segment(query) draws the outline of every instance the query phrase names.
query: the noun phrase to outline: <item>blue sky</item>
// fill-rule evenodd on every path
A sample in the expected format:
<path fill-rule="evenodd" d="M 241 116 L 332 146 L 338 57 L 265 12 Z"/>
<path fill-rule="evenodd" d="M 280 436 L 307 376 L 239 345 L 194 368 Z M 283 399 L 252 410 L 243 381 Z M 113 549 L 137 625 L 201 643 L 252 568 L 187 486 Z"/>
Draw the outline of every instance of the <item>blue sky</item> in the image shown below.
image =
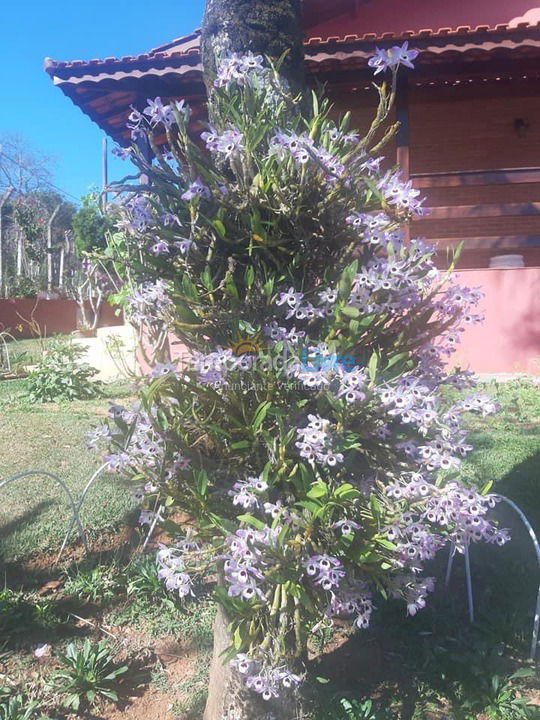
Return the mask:
<path fill-rule="evenodd" d="M 0 2 L 0 133 L 14 133 L 22 135 L 31 147 L 57 157 L 57 163 L 54 169 L 54 182 L 71 196 L 80 197 L 90 186 L 99 184 L 101 176 L 101 130 L 53 85 L 43 68 L 43 60 L 47 55 L 58 61 L 137 54 L 191 31 L 200 25 L 204 8 L 204 0 L 87 0 L 20 0 L 16 2 Z M 117 160 L 112 163 L 111 174 L 120 177 L 127 167 Z"/>

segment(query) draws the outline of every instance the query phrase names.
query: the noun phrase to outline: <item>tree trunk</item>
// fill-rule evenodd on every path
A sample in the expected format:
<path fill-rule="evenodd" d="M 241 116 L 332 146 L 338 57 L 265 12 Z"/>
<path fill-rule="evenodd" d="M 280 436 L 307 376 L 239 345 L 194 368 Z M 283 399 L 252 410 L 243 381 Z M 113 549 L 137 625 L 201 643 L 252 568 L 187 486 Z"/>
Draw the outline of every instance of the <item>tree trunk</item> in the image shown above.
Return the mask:
<path fill-rule="evenodd" d="M 13 191 L 14 188 L 8 187 L 4 192 L 0 200 L 0 298 L 3 297 L 4 279 L 4 269 L 3 254 L 4 250 L 3 237 L 3 209 L 5 204 Z"/>
<path fill-rule="evenodd" d="M 16 234 L 17 242 L 17 255 L 16 274 L 18 278 L 22 277 L 23 271 L 24 249 L 24 237 L 22 231 L 19 229 L 17 229 L 17 236 Z"/>
<path fill-rule="evenodd" d="M 305 89 L 303 34 L 301 12 L 301 0 L 207 0 L 202 30 L 202 58 L 207 88 L 211 87 L 216 68 L 216 49 L 226 46 L 229 51 L 242 54 L 249 51 L 271 57 L 276 60 L 287 50 L 287 54 L 281 72 L 289 82 L 292 90 L 295 94 Z"/>
<path fill-rule="evenodd" d="M 47 292 L 51 294 L 53 287 L 53 263 L 52 232 L 52 227 L 55 219 L 62 205 L 58 203 L 48 221 L 47 228 Z"/>
<path fill-rule="evenodd" d="M 59 273 L 58 286 L 59 290 L 63 291 L 64 287 L 64 275 L 65 253 L 65 249 L 63 246 L 60 251 L 59 269 Z"/>
<path fill-rule="evenodd" d="M 245 679 L 229 664 L 223 664 L 223 653 L 231 646 L 231 639 L 227 629 L 228 624 L 224 611 L 219 607 L 214 624 L 214 650 L 210 671 L 208 699 L 203 720 L 306 720 L 308 715 L 304 707 L 303 699 L 297 691 L 282 689 L 279 698 L 266 701 L 245 686 Z"/>
<path fill-rule="evenodd" d="M 288 82 L 293 93 L 303 93 L 305 89 L 303 34 L 301 15 L 301 0 L 207 0 L 202 30 L 201 45 L 205 82 L 210 94 L 216 72 L 216 55 L 221 51 L 243 54 L 250 52 L 277 60 L 286 53 L 281 72 Z M 219 608 L 214 627 L 214 654 L 210 670 L 209 695 L 203 720 L 299 720 L 307 718 L 299 692 L 283 690 L 279 698 L 266 701 L 245 686 L 244 678 L 228 664 L 223 664 L 223 652 L 231 646 L 231 639 L 227 630 L 228 623 L 224 611 Z"/>

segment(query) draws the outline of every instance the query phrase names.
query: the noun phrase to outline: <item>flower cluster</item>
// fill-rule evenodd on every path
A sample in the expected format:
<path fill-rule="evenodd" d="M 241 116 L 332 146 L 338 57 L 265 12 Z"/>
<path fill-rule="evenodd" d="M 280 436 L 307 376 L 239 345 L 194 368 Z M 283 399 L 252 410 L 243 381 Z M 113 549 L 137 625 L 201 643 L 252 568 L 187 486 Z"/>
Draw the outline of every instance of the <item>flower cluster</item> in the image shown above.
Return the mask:
<path fill-rule="evenodd" d="M 350 618 L 354 617 L 353 624 L 357 629 L 365 629 L 369 626 L 371 615 L 373 611 L 373 603 L 372 599 L 373 595 L 368 586 L 365 582 L 360 582 L 352 589 L 336 592 L 332 592 L 330 602 L 328 606 L 327 613 L 328 617 Z"/>
<path fill-rule="evenodd" d="M 168 105 L 164 105 L 160 96 L 154 99 L 147 99 L 148 104 L 142 113 L 132 106 L 127 126 L 131 131 L 131 136 L 133 140 L 145 136 L 145 126 L 147 122 L 151 128 L 155 128 L 158 124 L 169 128 L 178 123 L 177 112 L 186 118 L 189 114 L 189 109 L 183 100 L 174 102 Z"/>
<path fill-rule="evenodd" d="M 334 452 L 332 445 L 332 436 L 328 431 L 331 422 L 318 416 L 310 414 L 308 416 L 309 424 L 304 428 L 298 428 L 296 432 L 299 439 L 296 441 L 296 446 L 300 452 L 300 456 L 306 459 L 311 463 L 319 463 L 332 467 L 343 462 L 344 458 L 343 454 L 338 452 Z"/>
<path fill-rule="evenodd" d="M 138 288 L 134 289 L 128 299 L 128 306 L 130 317 L 135 323 L 141 325 L 147 323 L 158 322 L 167 325 L 170 323 L 174 310 L 174 306 L 169 296 L 166 283 L 162 279 L 158 279 L 154 282 L 148 282 L 144 283 Z"/>
<path fill-rule="evenodd" d="M 340 559 L 326 555 L 312 556 L 305 560 L 304 567 L 307 574 L 315 585 L 320 586 L 323 590 L 328 591 L 338 587 L 346 574 Z"/>
<path fill-rule="evenodd" d="M 386 214 L 381 212 L 373 214 L 356 212 L 346 217 L 346 223 L 352 226 L 359 231 L 362 242 L 374 245 L 380 245 L 389 241 L 388 230 L 393 226 L 393 222 Z"/>
<path fill-rule="evenodd" d="M 298 345 L 305 336 L 307 332 L 298 330 L 294 327 L 290 329 L 279 325 L 278 320 L 272 320 L 271 323 L 263 327 L 264 336 L 265 334 L 274 345 L 280 342 L 287 346 L 291 345 L 293 346 Z"/>
<path fill-rule="evenodd" d="M 202 385 L 211 385 L 215 388 L 227 385 L 229 372 L 237 371 L 244 372 L 253 368 L 257 360 L 257 356 L 253 354 L 245 354 L 235 355 L 231 349 L 218 347 L 215 351 L 209 353 L 193 352 L 191 359 L 191 367 L 195 371 L 198 383 Z"/>
<path fill-rule="evenodd" d="M 230 364 L 233 359 L 233 354 L 231 350 L 220 348 L 213 352 L 206 354 L 198 352 L 193 353 L 192 360 L 192 367 L 197 374 L 197 382 L 203 385 L 211 384 L 218 387 L 226 382 L 226 377 Z"/>
<path fill-rule="evenodd" d="M 422 207 L 423 200 L 417 200 L 420 194 L 419 190 L 414 188 L 411 181 L 403 182 L 400 178 L 399 172 L 389 171 L 378 182 L 377 187 L 382 193 L 389 205 L 394 205 L 397 210 L 420 215 L 425 214 L 425 210 Z"/>
<path fill-rule="evenodd" d="M 251 658 L 248 654 L 240 653 L 231 661 L 231 665 L 242 675 L 245 677 L 246 686 L 261 696 L 266 701 L 279 696 L 281 688 L 289 689 L 298 686 L 302 681 L 301 676 L 294 673 L 283 664 L 277 667 L 265 667 L 263 662 Z"/>
<path fill-rule="evenodd" d="M 190 183 L 186 191 L 181 195 L 181 199 L 185 201 L 189 201 L 198 198 L 203 198 L 207 199 L 211 197 L 211 193 L 209 188 L 204 184 L 200 178 L 196 178 L 193 182 Z"/>
<path fill-rule="evenodd" d="M 86 443 L 87 449 L 96 449 L 102 442 L 109 441 L 111 437 L 111 431 L 108 424 L 104 423 L 98 425 L 87 433 Z"/>
<path fill-rule="evenodd" d="M 494 507 L 497 499 L 493 496 L 483 496 L 471 489 L 467 489 L 455 482 L 439 487 L 429 482 L 420 473 L 413 473 L 402 481 L 387 486 L 385 490 L 387 496 L 397 501 L 403 501 L 410 509 L 403 511 L 398 522 L 388 527 L 386 531 L 389 539 L 397 544 L 397 550 L 402 564 L 414 565 L 433 558 L 438 551 L 450 540 L 459 551 L 472 542 L 484 542 L 501 545 L 509 540 L 508 531 L 499 529 L 494 523 L 486 518 L 488 511 Z"/>
<path fill-rule="evenodd" d="M 392 578 L 390 589 L 391 596 L 397 599 L 404 597 L 407 607 L 407 615 L 414 616 L 420 610 L 426 606 L 426 596 L 435 590 L 435 579 L 431 577 L 418 578 L 415 574 L 398 574 Z"/>
<path fill-rule="evenodd" d="M 302 167 L 312 162 L 315 169 L 321 169 L 324 173 L 326 182 L 330 185 L 334 184 L 345 174 L 345 167 L 338 156 L 319 146 L 306 134 L 299 135 L 292 133 L 279 132 L 271 139 L 269 150 L 269 156 L 284 160 L 291 158 L 297 166 Z"/>
<path fill-rule="evenodd" d="M 364 390 L 367 380 L 366 370 L 361 369 L 352 355 L 338 356 L 330 351 L 329 347 L 324 342 L 316 346 L 304 347 L 299 359 L 292 355 L 286 369 L 287 375 L 298 380 L 307 388 L 328 388 L 334 390 L 336 398 L 343 398 L 347 404 L 363 401 L 367 396 Z"/>
<path fill-rule="evenodd" d="M 409 50 L 407 41 L 401 46 L 394 46 L 388 49 L 377 48 L 375 55 L 370 58 L 368 62 L 369 66 L 375 69 L 375 75 L 376 75 L 389 69 L 393 70 L 397 69 L 400 65 L 410 68 L 414 68 L 412 61 L 418 56 L 419 52 L 414 49 Z"/>
<path fill-rule="evenodd" d="M 186 550 L 185 545 L 174 547 L 161 545 L 156 557 L 158 568 L 158 578 L 163 581 L 167 590 L 177 593 L 182 598 L 193 594 L 192 589 L 192 580 L 190 576 L 186 571 Z"/>
<path fill-rule="evenodd" d="M 245 480 L 235 483 L 232 490 L 227 493 L 233 498 L 233 505 L 238 505 L 245 509 L 259 506 L 260 503 L 259 496 L 268 489 L 268 485 L 262 477 L 250 477 Z"/>
<path fill-rule="evenodd" d="M 224 564 L 225 579 L 228 586 L 228 594 L 232 597 L 240 597 L 244 600 L 249 601 L 257 598 L 262 602 L 266 603 L 264 568 L 269 567 L 268 550 L 275 544 L 280 528 L 271 529 L 267 525 L 264 530 L 244 529 L 237 530 L 235 534 L 226 538 L 228 552 L 223 556 Z"/>
<path fill-rule="evenodd" d="M 143 233 L 151 226 L 155 223 L 155 219 L 151 204 L 147 196 L 143 194 L 135 194 L 125 200 L 122 205 L 125 217 L 117 222 L 118 229 L 133 233 Z"/>
<path fill-rule="evenodd" d="M 252 84 L 266 74 L 266 70 L 263 64 L 263 57 L 250 52 L 245 55 L 240 55 L 236 53 L 232 54 L 228 57 L 222 59 L 217 70 L 217 76 L 214 82 L 215 87 L 225 87 L 229 86 L 233 83 L 240 86 Z"/>
<path fill-rule="evenodd" d="M 323 317 L 325 313 L 308 302 L 302 302 L 305 295 L 301 292 L 296 292 L 292 286 L 285 292 L 281 292 L 276 302 L 276 306 L 283 306 L 287 311 L 286 320 L 293 318 L 300 320 L 308 320 L 317 317 Z"/>
<path fill-rule="evenodd" d="M 209 132 L 202 133 L 201 137 L 206 144 L 206 147 L 213 153 L 217 153 L 222 155 L 226 158 L 230 158 L 239 152 L 243 149 L 243 134 L 235 128 L 227 130 L 221 134 L 211 128 Z"/>
<path fill-rule="evenodd" d="M 147 413 L 142 410 L 138 404 L 129 409 L 112 402 L 109 409 L 109 417 L 117 422 L 122 422 L 130 425 L 132 429 L 128 446 L 106 456 L 107 465 L 110 471 L 119 472 L 129 467 L 144 468 L 156 471 L 161 468 L 165 455 L 165 443 L 163 439 L 155 430 L 151 419 Z"/>

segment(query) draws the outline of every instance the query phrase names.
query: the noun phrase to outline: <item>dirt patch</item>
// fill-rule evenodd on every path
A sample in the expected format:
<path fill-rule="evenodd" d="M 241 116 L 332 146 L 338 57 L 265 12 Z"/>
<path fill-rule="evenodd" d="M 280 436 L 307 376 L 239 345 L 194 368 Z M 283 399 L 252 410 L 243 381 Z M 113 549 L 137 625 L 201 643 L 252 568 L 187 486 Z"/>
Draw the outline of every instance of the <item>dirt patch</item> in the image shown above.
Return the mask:
<path fill-rule="evenodd" d="M 153 650 L 155 657 L 154 672 L 155 680 L 139 691 L 135 690 L 134 694 L 123 697 L 119 705 L 110 705 L 102 709 L 101 715 L 108 720 L 119 720 L 123 718 L 129 720 L 182 720 L 178 710 L 187 699 L 181 688 L 196 673 L 197 659 L 197 651 L 192 648 L 185 648 L 173 637 L 166 637 L 157 641 Z"/>
<path fill-rule="evenodd" d="M 79 541 L 66 548 L 57 564 L 58 550 L 38 553 L 20 561 L 0 564 L 0 570 L 6 585 L 13 588 L 32 590 L 45 588 L 58 580 L 59 576 L 74 566 L 100 558 L 105 562 L 112 555 L 125 558 L 129 557 L 141 542 L 140 530 L 133 526 L 125 525 L 117 530 L 102 534 L 87 541 L 88 551 Z"/>

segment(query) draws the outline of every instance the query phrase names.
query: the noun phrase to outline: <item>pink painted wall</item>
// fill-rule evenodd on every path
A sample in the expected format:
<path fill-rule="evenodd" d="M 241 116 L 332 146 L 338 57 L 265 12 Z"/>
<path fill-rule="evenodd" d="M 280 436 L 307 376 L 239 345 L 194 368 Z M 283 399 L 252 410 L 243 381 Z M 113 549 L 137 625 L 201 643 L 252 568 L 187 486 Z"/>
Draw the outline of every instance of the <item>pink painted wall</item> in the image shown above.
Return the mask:
<path fill-rule="evenodd" d="M 480 287 L 486 295 L 480 306 L 486 317 L 484 324 L 468 327 L 458 350 L 452 357 L 452 364 L 458 364 L 479 373 L 527 373 L 540 375 L 540 266 L 500 270 L 490 269 L 459 271 L 459 283 L 471 287 Z"/>
<path fill-rule="evenodd" d="M 30 338 L 36 335 L 30 321 L 33 319 L 38 325 L 42 336 L 50 336 L 56 334 L 68 334 L 76 330 L 78 326 L 77 318 L 79 309 L 77 303 L 71 299 L 54 299 L 17 298 L 13 299 L 0 299 L 0 331 L 9 330 L 12 335 L 17 338 Z M 123 325 L 123 318 L 116 315 L 115 310 L 108 303 L 104 303 L 101 309 L 99 327 Z"/>
<path fill-rule="evenodd" d="M 170 355 L 171 361 L 177 364 L 178 368 L 182 368 L 188 364 L 190 354 L 188 349 L 171 331 L 168 336 L 168 351 Z M 140 346 L 136 356 L 139 369 L 142 374 L 149 374 L 152 369 L 150 362 L 152 359 L 152 346 L 146 333 L 143 333 L 142 348 Z"/>
<path fill-rule="evenodd" d="M 516 25 L 520 22 L 529 22 L 533 24 L 540 20 L 540 2 L 532 0 L 373 0 L 360 4 L 356 15 L 348 14 L 336 17 L 310 28 L 307 37 L 320 37 L 324 39 L 331 36 L 344 36 L 348 34 L 359 34 L 374 33 L 380 35 L 386 32 L 397 33 L 426 29 L 455 28 L 462 26 L 476 27 L 482 25 L 494 26 L 500 24 Z"/>
<path fill-rule="evenodd" d="M 461 270 L 454 278 L 461 285 L 481 288 L 485 295 L 479 309 L 485 313 L 486 318 L 483 324 L 468 327 L 456 352 L 452 356 L 450 365 L 457 365 L 478 373 L 526 373 L 540 375 L 540 266 L 499 270 L 491 269 Z M 172 360 L 182 364 L 190 354 L 184 346 L 171 332 L 169 339 Z M 148 373 L 150 369 L 139 352 L 139 364 L 143 373 Z"/>

